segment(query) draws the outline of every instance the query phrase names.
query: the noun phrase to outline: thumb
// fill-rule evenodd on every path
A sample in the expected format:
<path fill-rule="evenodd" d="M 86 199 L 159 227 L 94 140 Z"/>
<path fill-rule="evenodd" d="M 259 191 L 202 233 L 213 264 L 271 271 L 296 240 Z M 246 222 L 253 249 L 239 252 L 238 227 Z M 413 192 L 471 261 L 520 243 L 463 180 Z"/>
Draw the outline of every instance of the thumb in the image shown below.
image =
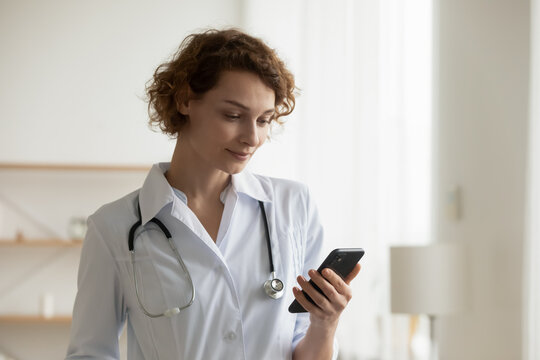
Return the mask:
<path fill-rule="evenodd" d="M 347 276 L 344 280 L 347 284 L 348 286 L 352 280 L 357 276 L 361 269 L 361 265 L 358 263 L 357 263 L 351 272 Z"/>

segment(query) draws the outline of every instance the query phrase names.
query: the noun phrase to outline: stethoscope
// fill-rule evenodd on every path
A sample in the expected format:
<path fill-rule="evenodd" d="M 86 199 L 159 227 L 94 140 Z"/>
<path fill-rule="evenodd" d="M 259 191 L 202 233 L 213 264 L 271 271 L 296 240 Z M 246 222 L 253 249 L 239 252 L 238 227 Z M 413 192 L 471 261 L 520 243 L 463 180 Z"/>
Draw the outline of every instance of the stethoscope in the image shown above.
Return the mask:
<path fill-rule="evenodd" d="M 195 288 L 190 273 L 172 240 L 171 234 L 165 225 L 161 221 L 154 217 L 149 221 L 156 224 L 161 230 L 166 237 L 171 248 L 177 259 L 180 266 L 188 278 L 191 289 L 191 298 L 188 303 L 180 307 L 174 307 L 166 310 L 162 313 L 152 313 L 147 310 L 140 299 L 139 292 L 139 286 L 137 280 L 135 266 L 135 254 L 134 243 L 136 238 L 135 233 L 138 227 L 142 225 L 142 220 L 140 208 L 140 204 L 138 204 L 138 213 L 139 219 L 130 229 L 128 239 L 128 247 L 130 252 L 134 286 L 137 299 L 140 307 L 144 314 L 152 318 L 163 317 L 161 316 L 170 317 L 176 315 L 193 304 L 195 297 Z M 264 290 L 268 296 L 274 299 L 279 299 L 284 294 L 284 285 L 282 281 L 276 277 L 273 261 L 271 244 L 267 217 L 263 203 L 259 200 L 259 205 L 264 218 L 265 233 L 269 257 L 271 278 L 265 281 L 263 286 Z"/>

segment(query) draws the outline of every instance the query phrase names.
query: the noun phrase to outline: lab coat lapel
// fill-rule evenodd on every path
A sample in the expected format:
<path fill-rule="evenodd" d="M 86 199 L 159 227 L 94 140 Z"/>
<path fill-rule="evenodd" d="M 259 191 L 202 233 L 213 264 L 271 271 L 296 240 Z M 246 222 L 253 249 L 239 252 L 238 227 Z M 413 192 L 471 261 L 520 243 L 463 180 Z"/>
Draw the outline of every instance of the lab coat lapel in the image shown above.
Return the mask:
<path fill-rule="evenodd" d="M 180 200 L 175 198 L 173 201 L 171 216 L 175 218 L 181 222 L 191 231 L 219 257 L 223 261 L 222 255 L 214 242 L 206 230 L 198 219 L 185 203 Z"/>

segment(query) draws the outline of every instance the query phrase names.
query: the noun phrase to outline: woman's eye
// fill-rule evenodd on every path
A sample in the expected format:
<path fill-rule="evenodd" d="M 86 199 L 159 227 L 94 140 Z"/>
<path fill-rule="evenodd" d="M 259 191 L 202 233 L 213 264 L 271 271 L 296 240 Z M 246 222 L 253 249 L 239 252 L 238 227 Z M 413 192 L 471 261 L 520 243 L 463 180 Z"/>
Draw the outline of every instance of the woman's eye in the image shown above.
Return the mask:
<path fill-rule="evenodd" d="M 239 115 L 235 114 L 225 114 L 225 117 L 228 119 L 233 120 L 237 120 L 241 117 Z"/>
<path fill-rule="evenodd" d="M 261 118 L 262 119 L 258 119 L 258 121 L 259 125 L 263 126 L 269 124 L 270 124 L 270 123 L 272 119 L 270 117 L 269 119 Z"/>

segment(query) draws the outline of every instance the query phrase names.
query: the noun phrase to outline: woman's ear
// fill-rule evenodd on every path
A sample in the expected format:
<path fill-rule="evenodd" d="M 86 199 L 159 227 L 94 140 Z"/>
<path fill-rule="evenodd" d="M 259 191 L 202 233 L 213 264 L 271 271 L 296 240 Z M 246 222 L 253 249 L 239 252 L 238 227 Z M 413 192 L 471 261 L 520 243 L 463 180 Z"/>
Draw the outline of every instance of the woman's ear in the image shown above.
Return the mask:
<path fill-rule="evenodd" d="M 187 104 L 182 102 L 183 103 L 177 103 L 177 111 L 181 114 L 185 116 L 189 116 L 189 101 Z"/>
<path fill-rule="evenodd" d="M 176 103 L 177 111 L 181 114 L 185 116 L 188 116 L 190 111 L 189 106 L 189 99 L 191 99 L 192 94 L 189 87 L 183 91 L 181 91 L 177 94 L 176 99 Z"/>

